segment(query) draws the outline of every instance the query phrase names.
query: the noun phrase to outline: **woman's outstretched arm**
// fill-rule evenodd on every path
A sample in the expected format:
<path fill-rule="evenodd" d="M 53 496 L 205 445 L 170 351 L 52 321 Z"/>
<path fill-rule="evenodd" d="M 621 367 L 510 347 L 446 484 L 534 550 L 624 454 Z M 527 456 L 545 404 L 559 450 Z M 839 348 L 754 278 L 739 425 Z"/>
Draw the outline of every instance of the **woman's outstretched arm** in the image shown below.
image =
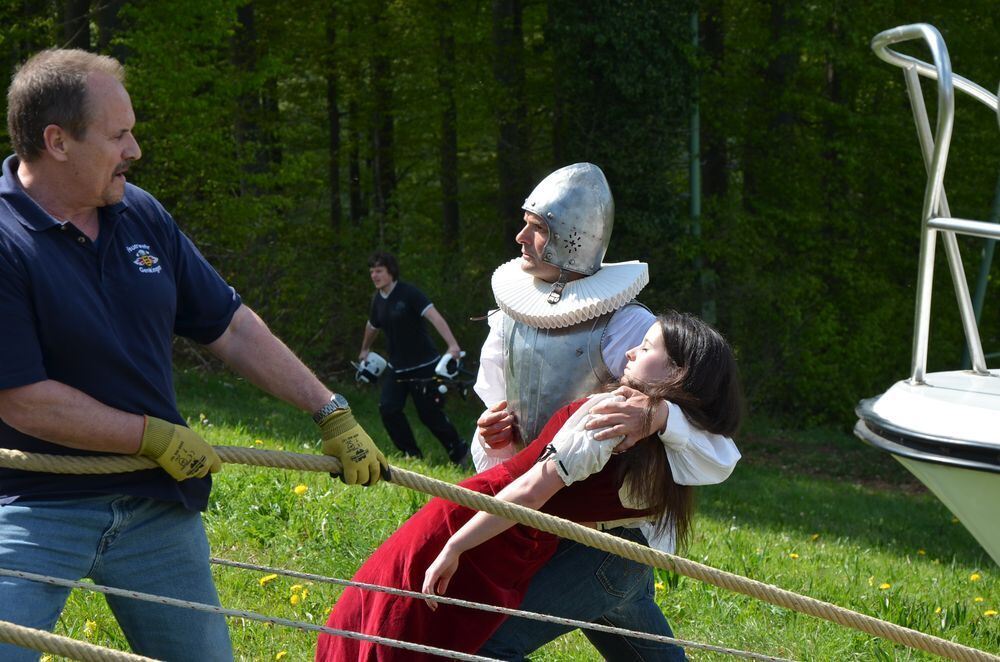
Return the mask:
<path fill-rule="evenodd" d="M 451 579 L 458 567 L 460 555 L 507 530 L 517 523 L 482 511 L 475 515 L 452 536 L 426 571 L 422 589 L 425 594 L 432 595 L 444 594 Z M 498 499 L 539 510 L 552 496 L 566 485 L 555 469 L 554 462 L 542 460 L 495 495 Z M 433 610 L 438 606 L 433 599 L 426 599 L 428 606 Z"/>

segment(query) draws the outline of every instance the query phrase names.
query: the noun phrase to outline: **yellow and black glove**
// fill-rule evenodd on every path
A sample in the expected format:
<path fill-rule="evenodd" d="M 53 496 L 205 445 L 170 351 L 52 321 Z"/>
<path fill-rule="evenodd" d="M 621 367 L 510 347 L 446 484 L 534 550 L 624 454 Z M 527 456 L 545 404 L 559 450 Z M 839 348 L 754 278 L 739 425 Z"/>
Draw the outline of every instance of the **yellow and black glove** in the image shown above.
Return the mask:
<path fill-rule="evenodd" d="M 191 478 L 202 478 L 210 472 L 215 473 L 221 469 L 221 461 L 213 448 L 196 433 L 185 426 L 174 424 L 158 418 L 146 416 L 144 430 L 138 454 L 154 460 L 169 474 L 176 480 L 181 481 Z"/>
<path fill-rule="evenodd" d="M 326 455 L 337 457 L 343 466 L 343 472 L 340 476 L 341 480 L 349 485 L 360 484 L 367 486 L 374 485 L 380 479 L 382 470 L 388 470 L 388 464 L 383 454 L 377 447 L 371 438 L 356 421 L 350 409 L 342 409 L 336 411 L 319 421 L 322 439 L 322 452 Z"/>

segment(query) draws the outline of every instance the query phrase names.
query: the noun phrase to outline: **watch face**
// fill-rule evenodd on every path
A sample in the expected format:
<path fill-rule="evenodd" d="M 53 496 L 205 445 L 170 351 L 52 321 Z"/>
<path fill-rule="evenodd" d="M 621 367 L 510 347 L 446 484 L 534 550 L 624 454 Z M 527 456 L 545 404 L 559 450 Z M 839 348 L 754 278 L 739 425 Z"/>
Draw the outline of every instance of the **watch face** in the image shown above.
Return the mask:
<path fill-rule="evenodd" d="M 337 409 L 345 409 L 349 407 L 348 400 L 342 395 L 337 393 L 332 396 L 331 402 L 336 405 Z"/>

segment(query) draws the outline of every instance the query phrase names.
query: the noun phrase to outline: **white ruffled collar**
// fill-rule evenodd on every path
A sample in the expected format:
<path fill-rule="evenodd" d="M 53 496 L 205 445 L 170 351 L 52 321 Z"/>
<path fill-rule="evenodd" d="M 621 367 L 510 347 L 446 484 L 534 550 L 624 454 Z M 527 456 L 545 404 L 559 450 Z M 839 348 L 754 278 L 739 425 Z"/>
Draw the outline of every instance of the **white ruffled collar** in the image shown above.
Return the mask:
<path fill-rule="evenodd" d="M 492 277 L 492 288 L 499 308 L 513 319 L 533 327 L 548 329 L 569 327 L 618 309 L 633 299 L 649 281 L 647 264 L 636 261 L 604 264 L 596 274 L 567 283 L 559 301 L 553 305 L 547 302 L 552 285 L 523 271 L 520 266 L 521 258 L 516 258 L 497 268 Z"/>

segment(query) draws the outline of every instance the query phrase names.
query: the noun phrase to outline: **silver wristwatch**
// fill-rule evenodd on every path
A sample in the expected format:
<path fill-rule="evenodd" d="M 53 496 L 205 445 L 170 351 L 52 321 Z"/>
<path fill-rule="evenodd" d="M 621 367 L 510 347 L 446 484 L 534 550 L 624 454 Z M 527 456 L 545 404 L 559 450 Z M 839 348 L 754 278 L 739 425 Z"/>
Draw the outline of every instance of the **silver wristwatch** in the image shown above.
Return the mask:
<path fill-rule="evenodd" d="M 345 409 L 349 409 L 349 405 L 347 399 L 342 395 L 338 393 L 334 393 L 329 402 L 313 414 L 313 420 L 318 424 L 328 416 L 338 410 Z"/>

